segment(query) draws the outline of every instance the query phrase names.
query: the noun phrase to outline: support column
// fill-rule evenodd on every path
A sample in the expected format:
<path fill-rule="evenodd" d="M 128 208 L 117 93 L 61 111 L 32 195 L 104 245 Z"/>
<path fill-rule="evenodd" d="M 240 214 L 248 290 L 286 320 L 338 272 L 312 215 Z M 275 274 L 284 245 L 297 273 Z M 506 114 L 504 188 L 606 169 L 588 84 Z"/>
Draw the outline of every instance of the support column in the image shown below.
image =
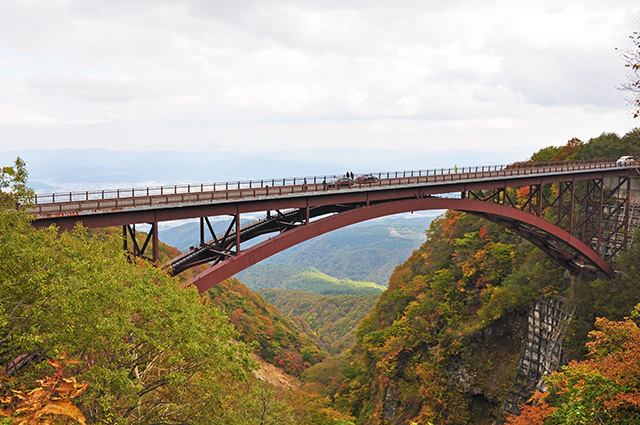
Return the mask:
<path fill-rule="evenodd" d="M 558 206 L 556 224 L 557 226 L 562 227 L 562 222 L 564 210 L 563 209 L 563 201 L 564 193 L 566 189 L 565 185 L 563 182 L 559 182 L 558 185 L 559 190 L 558 191 L 558 199 L 557 197 Z"/>
<path fill-rule="evenodd" d="M 604 189 L 605 181 L 603 177 L 600 181 L 600 193 L 599 208 L 598 212 L 599 214 L 598 218 L 597 239 L 597 248 L 596 252 L 602 256 L 601 248 L 602 242 L 602 230 L 604 210 Z"/>
<path fill-rule="evenodd" d="M 630 210 L 631 178 L 627 177 L 625 204 L 624 208 L 625 208 L 623 223 L 624 230 L 623 235 L 623 244 L 622 248 L 625 249 L 627 248 L 629 228 Z"/>
<path fill-rule="evenodd" d="M 538 189 L 538 207 L 537 216 L 540 217 L 542 216 L 542 206 L 543 196 L 542 192 L 543 188 L 542 184 L 538 184 L 540 185 L 537 185 Z"/>
<path fill-rule="evenodd" d="M 589 246 L 592 246 L 591 242 L 586 240 L 586 230 L 588 214 L 588 208 L 591 202 L 591 180 L 587 180 L 586 185 L 586 194 L 583 203 L 583 213 L 582 232 L 582 236 L 581 240 Z"/>
<path fill-rule="evenodd" d="M 240 251 L 240 220 L 239 205 L 237 205 L 236 208 L 235 225 L 236 241 L 235 245 L 236 247 L 235 256 L 239 255 Z"/>
<path fill-rule="evenodd" d="M 158 223 L 159 222 L 155 221 L 151 224 L 151 231 L 153 232 L 152 249 L 152 258 L 155 263 L 159 260 L 159 248 Z"/>
<path fill-rule="evenodd" d="M 575 200 L 575 177 L 574 177 L 572 182 L 571 183 L 571 192 L 570 213 L 570 219 L 569 232 L 572 236 L 573 234 L 574 222 Z"/>

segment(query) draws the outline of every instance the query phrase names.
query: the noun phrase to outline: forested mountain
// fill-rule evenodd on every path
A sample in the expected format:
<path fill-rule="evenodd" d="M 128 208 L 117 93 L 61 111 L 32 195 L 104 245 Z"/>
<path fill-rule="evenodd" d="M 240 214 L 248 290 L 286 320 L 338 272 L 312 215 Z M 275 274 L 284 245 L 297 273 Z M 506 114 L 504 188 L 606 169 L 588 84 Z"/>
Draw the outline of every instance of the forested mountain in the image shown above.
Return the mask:
<path fill-rule="evenodd" d="M 334 400 L 336 405 L 357 417 L 357 424 L 405 424 L 413 421 L 420 424 L 495 424 L 504 421 L 503 402 L 513 383 L 527 327 L 527 314 L 535 300 L 547 297 L 560 299 L 575 310 L 565 341 L 565 359 L 578 361 L 585 357 L 584 345 L 598 315 L 621 321 L 640 300 L 640 285 L 637 268 L 640 261 L 640 248 L 629 249 L 617 262 L 619 275 L 614 279 L 566 278 L 565 272 L 534 246 L 501 227 L 468 214 L 448 210 L 444 217 L 431 223 L 426 243 L 392 274 L 388 287 L 371 312 L 359 325 L 356 346 L 347 355 L 312 367 L 305 375 L 308 387 L 319 388 Z M 592 423 L 585 417 L 584 422 L 567 419 L 589 409 L 608 423 L 638 423 L 640 412 L 635 396 L 637 382 L 630 386 L 610 373 L 601 374 L 603 361 L 620 371 L 637 364 L 629 373 L 636 377 L 640 354 L 634 339 L 638 331 L 637 325 L 629 323 L 619 337 L 593 334 L 597 344 L 588 346 L 598 354 L 588 369 L 576 366 L 572 374 L 553 384 L 566 395 L 564 404 L 553 397 L 546 398 L 547 408 L 527 413 L 530 423 L 542 423 L 542 419 L 561 411 L 565 419 L 547 423 Z M 640 131 L 635 130 L 622 137 L 612 134 L 604 134 L 585 143 L 575 139 L 563 146 L 543 149 L 532 156 L 533 161 L 580 159 L 640 154 Z M 589 384 L 589 395 L 570 391 L 573 376 L 600 381 L 602 386 Z M 626 359 L 616 355 L 622 347 L 633 348 Z M 618 400 L 608 406 L 602 398 L 610 396 Z M 587 396 L 594 404 L 580 404 Z M 341 373 L 341 379 L 326 376 Z M 618 332 L 615 324 L 606 329 Z"/>
<path fill-rule="evenodd" d="M 262 289 L 258 291 L 264 297 L 266 301 L 278 307 L 282 314 L 308 326 L 324 345 L 330 354 L 337 355 L 350 348 L 355 342 L 355 331 L 361 319 L 368 314 L 378 298 L 378 295 L 325 295 L 309 292 L 292 290 Z"/>
<path fill-rule="evenodd" d="M 320 340 L 306 327 L 295 322 L 290 322 L 280 314 L 277 308 L 270 304 L 266 303 L 260 295 L 249 290 L 242 283 L 235 279 L 229 279 L 207 291 L 212 303 L 227 313 L 231 322 L 240 332 L 242 342 L 257 344 L 256 351 L 263 359 L 277 366 L 282 367 L 288 374 L 299 375 L 306 368 L 321 361 L 329 355 Z"/>

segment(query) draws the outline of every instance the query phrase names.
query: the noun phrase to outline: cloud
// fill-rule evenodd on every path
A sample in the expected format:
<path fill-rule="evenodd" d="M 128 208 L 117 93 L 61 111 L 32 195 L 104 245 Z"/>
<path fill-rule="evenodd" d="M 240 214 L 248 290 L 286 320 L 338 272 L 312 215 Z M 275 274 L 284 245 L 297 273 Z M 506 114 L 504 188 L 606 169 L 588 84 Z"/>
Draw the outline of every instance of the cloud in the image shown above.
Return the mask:
<path fill-rule="evenodd" d="M 31 125 L 40 127 L 41 126 L 63 126 L 90 125 L 105 124 L 105 121 L 95 120 L 79 120 L 67 121 L 45 116 L 36 116 L 14 117 L 4 116 L 0 115 L 0 124 L 19 125 Z"/>
<path fill-rule="evenodd" d="M 242 0 L 228 2 L 193 0 L 5 0 L 0 18 L 0 112 L 0 126 L 12 124 L 11 136 L 27 146 L 37 146 L 40 139 L 54 140 L 63 147 L 108 146 L 123 149 L 169 149 L 183 143 L 189 149 L 253 149 L 291 147 L 302 142 L 325 146 L 386 146 L 390 143 L 407 148 L 445 139 L 452 144 L 494 147 L 508 146 L 514 136 L 531 144 L 563 143 L 574 125 L 582 131 L 605 117 L 607 127 L 595 131 L 624 131 L 634 124 L 625 113 L 624 95 L 614 88 L 624 80 L 624 67 L 614 48 L 624 47 L 640 8 L 625 0 L 568 2 L 525 0 L 515 3 L 502 0 L 408 1 L 392 3 L 380 0 L 308 0 L 299 2 Z M 45 135 L 39 132 L 43 124 L 56 128 Z M 89 123 L 102 123 L 99 133 Z"/>
<path fill-rule="evenodd" d="M 82 75 L 62 74 L 42 74 L 27 78 L 27 84 L 31 87 L 47 95 L 75 98 L 76 99 L 99 102 L 126 102 L 149 96 L 151 92 L 133 79 L 99 78 L 101 77 L 87 77 Z"/>

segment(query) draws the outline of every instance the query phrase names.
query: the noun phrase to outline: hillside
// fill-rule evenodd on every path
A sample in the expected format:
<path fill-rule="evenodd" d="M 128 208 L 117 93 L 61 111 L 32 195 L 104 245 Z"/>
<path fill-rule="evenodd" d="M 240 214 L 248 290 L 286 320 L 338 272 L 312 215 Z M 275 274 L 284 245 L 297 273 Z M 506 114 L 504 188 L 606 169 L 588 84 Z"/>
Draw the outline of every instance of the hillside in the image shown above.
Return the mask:
<path fill-rule="evenodd" d="M 240 332 L 242 341 L 249 344 L 256 344 L 256 352 L 266 361 L 282 368 L 288 373 L 298 375 L 306 368 L 321 361 L 327 357 L 326 349 L 319 347 L 323 345 L 313 333 L 302 327 L 296 328 L 296 322 L 290 322 L 282 316 L 276 307 L 265 302 L 261 296 L 251 291 L 236 279 L 229 279 L 216 286 L 206 292 L 212 303 L 227 313 L 231 322 Z"/>
<path fill-rule="evenodd" d="M 339 296 L 325 295 L 302 291 L 292 290 L 262 289 L 258 291 L 266 301 L 276 306 L 286 316 L 298 322 L 304 322 L 322 342 L 331 355 L 337 355 L 352 347 L 356 340 L 355 331 L 362 318 L 368 314 L 378 299 L 379 295 L 343 295 Z"/>
<path fill-rule="evenodd" d="M 349 294 L 359 295 L 372 294 L 378 294 L 384 290 L 384 286 L 371 282 L 360 282 L 347 279 L 342 280 L 327 275 L 311 267 L 303 268 L 295 268 L 284 265 L 272 265 L 258 264 L 251 267 L 247 272 L 242 274 L 242 280 L 250 289 L 255 290 L 273 288 L 305 291 L 328 295 Z"/>
<path fill-rule="evenodd" d="M 157 423 L 223 424 L 250 425 L 259 417 L 266 423 L 289 425 L 309 424 L 328 425 L 351 417 L 332 408 L 328 399 L 315 393 L 296 389 L 294 381 L 269 365 L 261 367 L 254 359 L 255 348 L 272 361 L 295 373 L 327 356 L 311 340 L 295 330 L 276 311 L 237 282 L 229 281 L 205 298 L 146 261 L 132 261 L 122 250 L 121 236 L 109 228 L 91 233 L 81 228 L 59 234 L 55 227 L 34 229 L 27 214 L 15 208 L 16 202 L 28 203 L 29 191 L 24 184 L 26 172 L 19 158 L 14 165 L 0 168 L 3 191 L 0 198 L 0 363 L 1 423 L 103 423 L 120 424 Z M 174 254 L 170 247 L 161 246 L 161 256 Z M 217 305 L 233 306 L 228 315 Z"/>
<path fill-rule="evenodd" d="M 518 362 L 527 330 L 527 314 L 537 300 L 550 298 L 559 300 L 574 312 L 564 344 L 565 360 L 582 360 L 588 335 L 598 315 L 620 321 L 640 300 L 637 266 L 640 262 L 640 249 L 630 249 L 618 260 L 616 279 L 596 279 L 588 276 L 565 279 L 565 271 L 534 246 L 501 227 L 466 213 L 448 211 L 445 216 L 432 222 L 427 234 L 427 241 L 405 262 L 394 271 L 387 289 L 357 329 L 355 347 L 345 355 L 312 367 L 305 373 L 306 387 L 315 388 L 335 400 L 335 405 L 355 416 L 359 425 L 399 425 L 408 423 L 495 424 L 504 422 L 503 403 L 515 380 Z M 640 153 L 640 132 L 634 131 L 621 138 L 612 134 L 604 134 L 585 143 L 573 139 L 566 146 L 545 148 L 531 157 L 533 161 L 557 160 Z M 640 416 L 637 407 L 630 406 L 621 413 L 633 418 L 630 423 L 636 423 Z M 326 378 L 335 373 L 341 374 L 342 379 Z M 580 409 L 579 403 L 571 409 Z"/>

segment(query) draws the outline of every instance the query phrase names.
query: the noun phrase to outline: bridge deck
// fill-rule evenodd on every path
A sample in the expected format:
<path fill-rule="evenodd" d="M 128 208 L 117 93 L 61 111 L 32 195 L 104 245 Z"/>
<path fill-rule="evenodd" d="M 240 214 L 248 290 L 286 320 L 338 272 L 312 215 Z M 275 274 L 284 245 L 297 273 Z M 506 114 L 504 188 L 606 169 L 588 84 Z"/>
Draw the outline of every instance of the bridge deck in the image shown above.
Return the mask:
<path fill-rule="evenodd" d="M 342 186 L 332 186 L 332 181 L 337 176 L 329 176 L 218 183 L 91 191 L 37 195 L 34 206 L 29 212 L 39 220 L 75 216 L 82 216 L 130 211 L 182 207 L 189 205 L 250 201 L 258 199 L 298 196 L 318 196 L 343 192 L 357 192 L 387 190 L 405 187 L 432 187 L 435 194 L 457 191 L 460 184 L 485 183 L 498 180 L 503 182 L 518 180 L 521 185 L 523 178 L 548 177 L 555 179 L 563 175 L 577 175 L 602 171 L 624 170 L 635 167 L 628 165 L 617 165 L 614 160 L 606 161 L 599 160 L 540 165 L 522 164 L 495 166 L 463 167 L 459 169 L 442 169 L 376 173 L 376 182 L 358 183 Z M 514 181 L 506 186 L 514 186 Z M 450 187 L 455 182 L 455 188 Z"/>

